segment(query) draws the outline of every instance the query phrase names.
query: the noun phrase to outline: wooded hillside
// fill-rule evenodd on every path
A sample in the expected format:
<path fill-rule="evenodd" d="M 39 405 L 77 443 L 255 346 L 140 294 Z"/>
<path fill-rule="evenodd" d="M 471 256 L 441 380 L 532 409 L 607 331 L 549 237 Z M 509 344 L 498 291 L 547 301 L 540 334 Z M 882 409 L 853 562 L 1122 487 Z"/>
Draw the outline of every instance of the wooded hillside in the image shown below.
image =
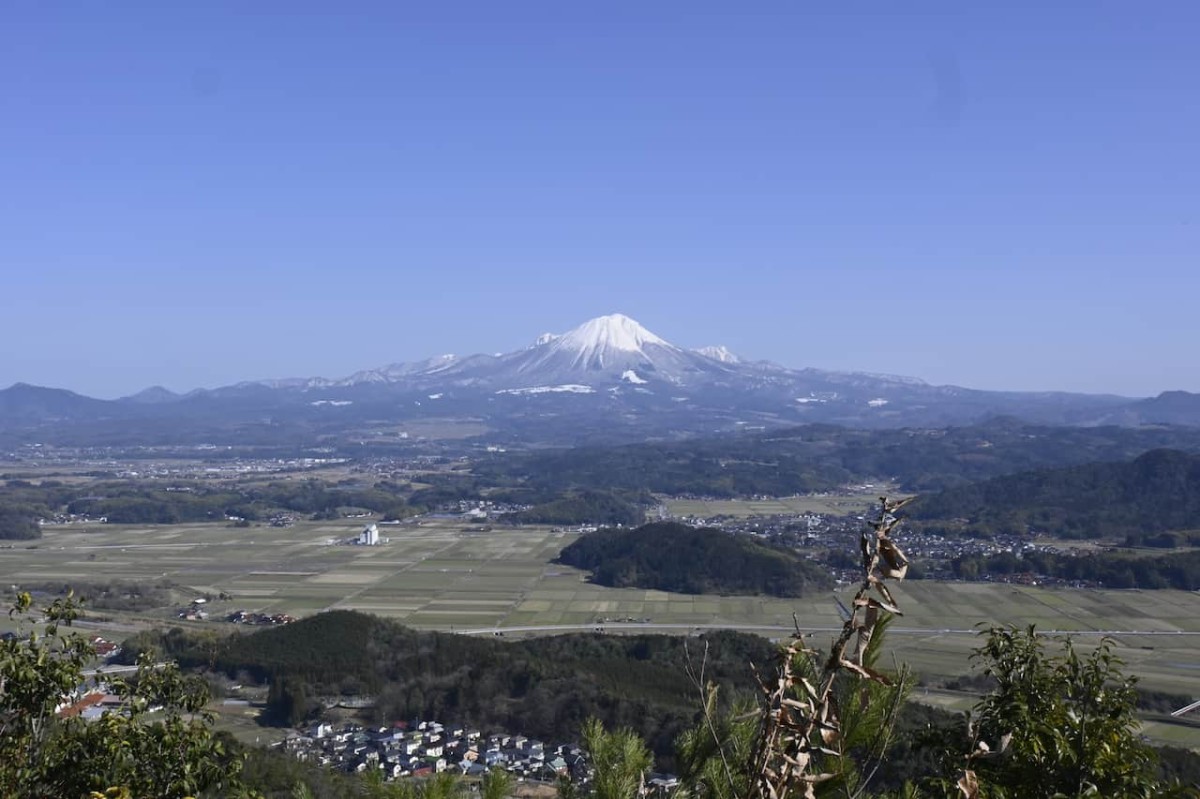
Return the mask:
<path fill-rule="evenodd" d="M 605 586 L 645 588 L 683 593 L 760 594 L 783 597 L 796 597 L 832 587 L 832 579 L 822 567 L 804 559 L 791 550 L 773 547 L 749 536 L 732 534 L 709 528 L 695 528 L 678 523 L 662 522 L 624 530 L 603 530 L 585 535 L 565 548 L 559 556 L 560 562 L 591 571 L 595 582 Z"/>
<path fill-rule="evenodd" d="M 927 528 L 937 527 L 980 534 L 1037 532 L 1072 538 L 1124 537 L 1128 535 L 1194 529 L 1200 516 L 1200 456 L 1174 450 L 1161 449 L 1148 452 L 1129 462 L 1099 463 L 999 477 L 920 498 L 911 508 L 911 517 Z"/>
<path fill-rule="evenodd" d="M 380 618 L 347 611 L 329 611 L 283 627 L 221 638 L 175 630 L 165 633 L 144 633 L 127 640 L 123 656 L 128 661 L 147 648 L 177 659 L 184 666 L 216 669 L 233 677 L 241 673 L 272 683 L 268 710 L 276 724 L 295 725 L 319 711 L 318 697 L 371 695 L 378 698 L 373 712 L 380 723 L 417 718 L 451 719 L 485 728 L 510 730 L 550 740 L 574 740 L 586 718 L 595 716 L 611 726 L 630 726 L 643 736 L 660 757 L 670 758 L 676 736 L 693 723 L 698 706 L 698 691 L 685 672 L 689 650 L 694 658 L 705 658 L 706 677 L 725 685 L 730 699 L 740 690 L 751 690 L 750 662 L 769 663 L 776 649 L 765 638 L 732 632 L 710 633 L 700 640 L 660 635 L 614 636 L 579 634 L 516 641 L 417 631 Z"/>

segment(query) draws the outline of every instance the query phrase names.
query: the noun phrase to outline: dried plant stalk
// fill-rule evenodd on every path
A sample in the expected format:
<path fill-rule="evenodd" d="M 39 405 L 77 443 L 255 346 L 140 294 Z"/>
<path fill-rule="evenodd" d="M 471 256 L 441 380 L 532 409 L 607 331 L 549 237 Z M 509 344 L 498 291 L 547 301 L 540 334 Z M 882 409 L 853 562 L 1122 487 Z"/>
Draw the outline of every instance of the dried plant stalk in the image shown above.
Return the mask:
<path fill-rule="evenodd" d="M 814 770 L 814 754 L 839 755 L 838 750 L 829 748 L 837 744 L 841 732 L 834 693 L 835 680 L 841 671 L 890 686 L 890 678 L 866 665 L 864 660 L 869 642 L 883 614 L 903 615 L 885 582 L 905 578 L 909 562 L 890 535 L 900 522 L 894 513 L 914 499 L 891 500 L 880 496 L 880 515 L 862 534 L 860 541 L 863 578 L 850 607 L 850 614 L 823 663 L 816 686 L 795 668 L 801 657 L 816 665 L 821 654 L 805 646 L 804 637 L 798 630 L 783 651 L 775 679 L 769 685 L 758 679 L 766 703 L 753 759 L 749 799 L 787 799 L 795 790 L 805 799 L 815 799 L 815 785 L 834 778 L 836 774 Z"/>

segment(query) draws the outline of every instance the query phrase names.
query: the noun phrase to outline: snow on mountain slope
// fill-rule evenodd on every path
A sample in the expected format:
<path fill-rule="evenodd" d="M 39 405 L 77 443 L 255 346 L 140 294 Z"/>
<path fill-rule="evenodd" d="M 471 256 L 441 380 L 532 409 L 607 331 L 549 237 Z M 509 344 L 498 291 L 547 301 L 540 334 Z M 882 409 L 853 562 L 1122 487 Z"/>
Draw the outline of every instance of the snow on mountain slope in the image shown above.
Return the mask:
<path fill-rule="evenodd" d="M 505 395 L 531 395 L 553 393 L 589 394 L 595 393 L 595 389 L 590 386 L 575 384 L 564 384 L 566 385 L 546 386 L 537 386 L 522 388 L 503 389 L 496 392 L 496 394 Z"/>
<path fill-rule="evenodd" d="M 625 370 L 621 375 L 621 379 L 630 383 L 637 384 L 644 384 L 649 381 L 643 379 L 633 370 Z"/>
<path fill-rule="evenodd" d="M 592 319 L 559 337 L 542 337 L 541 343 L 523 351 L 504 357 L 505 364 L 494 378 L 517 385 L 540 385 L 588 381 L 632 382 L 625 374 L 632 371 L 643 382 L 662 380 L 678 384 L 686 383 L 708 372 L 721 371 L 721 365 L 696 353 L 682 349 L 653 333 L 628 316 L 612 314 Z"/>
<path fill-rule="evenodd" d="M 695 352 L 723 363 L 735 364 L 740 363 L 742 359 L 723 345 L 702 347 Z"/>
<path fill-rule="evenodd" d="M 929 391 L 919 380 L 827 372 L 812 369 L 792 370 L 765 362 L 745 362 L 723 345 L 691 351 L 675 345 L 625 315 L 616 313 L 591 319 L 562 335 L 542 334 L 532 346 L 507 354 L 466 356 L 444 355 L 409 363 L 397 363 L 357 373 L 338 381 L 318 379 L 261 382 L 255 386 L 304 391 L 334 387 L 350 392 L 375 392 L 361 396 L 381 397 L 380 391 L 441 393 L 447 390 L 480 390 L 495 394 L 564 394 L 585 392 L 559 387 L 587 387 L 597 390 L 624 385 L 628 393 L 669 385 L 673 394 L 705 395 L 719 404 L 737 404 L 750 395 L 795 408 L 794 396 L 823 396 L 822 391 L 855 389 L 862 392 L 861 401 L 895 397 L 893 392 Z"/>
<path fill-rule="evenodd" d="M 595 368 L 604 368 L 606 357 L 610 362 L 620 353 L 632 353 L 646 355 L 646 347 L 651 345 L 673 349 L 677 348 L 648 330 L 631 318 L 621 314 L 614 314 L 592 319 L 550 343 L 555 351 L 568 351 L 574 354 L 574 365 Z"/>
<path fill-rule="evenodd" d="M 327 388 L 335 385 L 339 382 L 325 378 L 315 377 L 313 378 L 294 378 L 272 379 L 256 381 L 245 381 L 235 384 L 231 388 L 258 387 L 263 387 L 271 389 L 304 389 Z"/>
<path fill-rule="evenodd" d="M 360 371 L 338 382 L 337 385 L 346 386 L 368 383 L 389 383 L 411 377 L 438 373 L 454 366 L 460 359 L 455 354 L 444 354 L 420 361 L 408 363 L 395 363 L 376 369 Z"/>

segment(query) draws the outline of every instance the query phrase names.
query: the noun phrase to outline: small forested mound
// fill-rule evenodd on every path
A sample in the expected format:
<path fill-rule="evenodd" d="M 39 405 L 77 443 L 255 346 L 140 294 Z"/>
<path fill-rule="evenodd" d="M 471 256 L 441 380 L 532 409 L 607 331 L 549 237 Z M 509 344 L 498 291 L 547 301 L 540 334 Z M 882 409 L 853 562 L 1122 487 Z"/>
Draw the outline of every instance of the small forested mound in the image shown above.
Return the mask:
<path fill-rule="evenodd" d="M 630 726 L 646 739 L 660 757 L 670 757 L 675 738 L 693 722 L 697 707 L 697 688 L 687 675 L 688 639 L 663 635 L 611 636 L 583 634 L 515 641 L 412 630 L 396 623 L 349 611 L 332 611 L 282 627 L 222 638 L 176 630 L 166 633 L 143 633 L 126 640 L 123 657 L 129 659 L 144 651 L 174 658 L 185 666 L 217 669 L 233 677 L 240 673 L 271 682 L 268 717 L 277 724 L 297 724 L 319 712 L 322 700 L 346 695 L 375 697 L 375 719 L 382 723 L 417 717 L 445 719 L 492 729 L 504 729 L 550 740 L 574 740 L 588 717 L 600 718 L 607 726 Z M 691 643 L 692 658 L 703 658 L 706 677 L 729 687 L 730 697 L 752 685 L 748 662 L 768 663 L 776 650 L 765 638 L 730 632 L 715 632 Z"/>
<path fill-rule="evenodd" d="M 1125 463 L 1093 463 L 1074 467 L 1009 475 L 919 498 L 912 508 L 911 517 L 927 529 L 956 530 L 979 534 L 1042 532 L 1072 538 L 1115 537 L 1195 528 L 1200 512 L 1200 456 L 1173 450 L 1154 450 Z"/>
<path fill-rule="evenodd" d="M 608 492 L 582 491 L 558 499 L 535 505 L 531 509 L 510 515 L 511 520 L 520 523 L 562 524 L 577 524 L 636 525 L 644 521 L 644 513 L 641 508 Z"/>
<path fill-rule="evenodd" d="M 652 523 L 632 530 L 604 530 L 585 535 L 564 549 L 558 558 L 562 563 L 591 571 L 595 582 L 605 586 L 646 588 L 684 593 L 761 594 L 783 597 L 796 597 L 833 586 L 831 578 L 823 569 L 788 550 L 773 547 L 746 536 L 737 536 L 710 528 L 695 528 L 677 523 Z"/>

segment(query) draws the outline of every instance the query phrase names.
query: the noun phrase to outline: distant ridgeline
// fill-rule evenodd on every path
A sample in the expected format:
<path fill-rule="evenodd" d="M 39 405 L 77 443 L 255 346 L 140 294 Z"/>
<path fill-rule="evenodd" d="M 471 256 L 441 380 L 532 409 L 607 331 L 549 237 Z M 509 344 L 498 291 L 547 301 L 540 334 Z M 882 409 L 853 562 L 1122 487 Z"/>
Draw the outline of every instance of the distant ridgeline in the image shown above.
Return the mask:
<path fill-rule="evenodd" d="M 630 726 L 645 738 L 660 757 L 670 758 L 676 736 L 695 722 L 697 691 L 685 672 L 687 638 L 661 635 L 609 636 L 589 633 L 510 641 L 413 630 L 388 620 L 349 611 L 331 611 L 282 627 L 213 640 L 211 633 L 146 632 L 126 640 L 121 658 L 128 663 L 144 650 L 176 659 L 185 667 L 213 668 L 234 677 L 240 673 L 271 682 L 267 718 L 279 725 L 296 725 L 320 712 L 319 698 L 369 694 L 377 700 L 371 713 L 380 724 L 410 718 L 441 718 L 489 729 L 507 730 L 551 740 L 574 740 L 588 717 L 598 717 L 608 726 Z M 740 691 L 753 688 L 749 662 L 768 663 L 776 649 L 766 638 L 733 632 L 706 633 L 706 676 L 727 687 L 721 695 L 730 700 Z"/>
<path fill-rule="evenodd" d="M 762 594 L 781 597 L 796 597 L 832 587 L 832 580 L 825 569 L 802 558 L 790 550 L 771 546 L 744 535 L 734 535 L 710 528 L 699 529 L 677 523 L 652 523 L 635 529 L 603 530 L 585 535 L 565 548 L 558 558 L 562 563 L 591 571 L 593 580 L 598 584 L 616 587 L 631 587 L 697 594 Z"/>
<path fill-rule="evenodd" d="M 911 506 L 911 517 L 918 528 L 981 535 L 1034 531 L 1069 538 L 1119 538 L 1133 544 L 1177 542 L 1184 545 L 1196 538 L 1186 532 L 1196 530 L 1200 516 L 1200 456 L 1173 450 L 1154 450 L 1127 462 L 1090 464 L 1004 476 L 922 497 Z M 1182 534 L 1159 540 L 1154 536 L 1181 530 Z"/>

